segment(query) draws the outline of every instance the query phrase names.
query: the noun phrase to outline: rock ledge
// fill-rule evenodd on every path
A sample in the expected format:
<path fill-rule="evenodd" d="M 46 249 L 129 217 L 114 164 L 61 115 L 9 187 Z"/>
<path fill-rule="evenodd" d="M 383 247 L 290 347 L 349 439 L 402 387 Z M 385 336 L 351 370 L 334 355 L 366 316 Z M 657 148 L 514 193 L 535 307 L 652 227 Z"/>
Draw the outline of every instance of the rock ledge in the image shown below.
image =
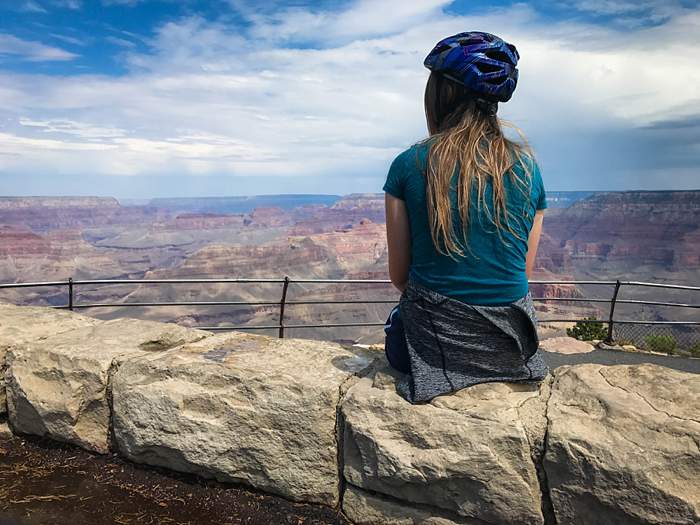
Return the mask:
<path fill-rule="evenodd" d="M 168 324 L 124 319 L 106 322 L 44 308 L 24 308 L 0 305 L 1 414 L 6 393 L 10 427 L 14 432 L 44 435 L 101 453 L 112 450 L 134 461 L 248 485 L 295 500 L 341 507 L 354 523 L 388 525 L 536 525 L 699 524 L 700 512 L 700 376 L 653 365 L 604 366 L 593 364 L 559 367 L 541 384 L 484 383 L 418 406 L 407 403 L 395 392 L 397 375 L 387 368 L 382 351 L 300 339 L 279 339 L 236 332 L 216 335 Z"/>

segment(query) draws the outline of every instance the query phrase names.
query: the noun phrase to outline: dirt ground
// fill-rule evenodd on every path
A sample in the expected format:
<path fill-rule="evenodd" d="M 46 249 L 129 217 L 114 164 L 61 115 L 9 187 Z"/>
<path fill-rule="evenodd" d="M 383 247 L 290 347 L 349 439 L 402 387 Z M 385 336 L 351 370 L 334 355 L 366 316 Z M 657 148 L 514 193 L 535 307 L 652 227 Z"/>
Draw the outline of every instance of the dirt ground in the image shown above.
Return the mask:
<path fill-rule="evenodd" d="M 0 525 L 156 525 L 235 525 L 239 524 L 262 525 L 350 525 L 337 511 L 323 506 L 299 504 L 251 490 L 132 464 L 114 455 L 103 456 L 92 454 L 71 446 L 31 437 L 0 438 Z"/>

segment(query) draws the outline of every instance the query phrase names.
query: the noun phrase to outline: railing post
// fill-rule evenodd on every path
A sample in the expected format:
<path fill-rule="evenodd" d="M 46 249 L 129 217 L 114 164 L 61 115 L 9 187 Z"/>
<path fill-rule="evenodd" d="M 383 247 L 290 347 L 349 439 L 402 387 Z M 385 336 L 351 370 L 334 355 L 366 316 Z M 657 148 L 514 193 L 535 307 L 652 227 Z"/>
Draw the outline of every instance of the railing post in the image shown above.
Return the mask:
<path fill-rule="evenodd" d="M 604 343 L 611 344 L 613 341 L 614 310 L 615 311 L 616 302 L 621 284 L 620 280 L 616 280 L 614 291 L 610 307 L 609 315 L 608 328 L 608 332 Z"/>
<path fill-rule="evenodd" d="M 282 295 L 280 303 L 279 328 L 279 338 L 284 338 L 284 318 L 286 298 L 288 287 L 290 280 L 288 276 L 285 276 L 284 279 Z"/>
<path fill-rule="evenodd" d="M 72 277 L 68 279 L 68 308 L 71 312 L 73 309 L 74 294 L 73 287 L 73 281 Z"/>

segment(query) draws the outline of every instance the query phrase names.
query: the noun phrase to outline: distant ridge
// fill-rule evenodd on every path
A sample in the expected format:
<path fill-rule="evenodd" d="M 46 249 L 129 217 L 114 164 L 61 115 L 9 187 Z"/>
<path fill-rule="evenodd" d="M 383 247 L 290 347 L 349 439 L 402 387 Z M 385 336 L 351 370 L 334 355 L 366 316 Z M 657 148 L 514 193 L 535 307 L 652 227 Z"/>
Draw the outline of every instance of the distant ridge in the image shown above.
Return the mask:
<path fill-rule="evenodd" d="M 297 194 L 281 194 L 275 195 L 241 196 L 219 197 L 175 198 L 156 198 L 148 201 L 148 206 L 182 212 L 211 213 L 249 213 L 256 208 L 273 207 L 289 210 L 298 207 L 308 205 L 323 205 L 330 206 L 343 197 L 339 195 Z"/>
<path fill-rule="evenodd" d="M 44 208 L 60 208 L 83 207 L 118 207 L 119 203 L 116 198 L 110 197 L 86 196 L 34 196 L 22 197 L 0 196 L 0 209 L 10 209 L 33 208 L 40 206 Z"/>

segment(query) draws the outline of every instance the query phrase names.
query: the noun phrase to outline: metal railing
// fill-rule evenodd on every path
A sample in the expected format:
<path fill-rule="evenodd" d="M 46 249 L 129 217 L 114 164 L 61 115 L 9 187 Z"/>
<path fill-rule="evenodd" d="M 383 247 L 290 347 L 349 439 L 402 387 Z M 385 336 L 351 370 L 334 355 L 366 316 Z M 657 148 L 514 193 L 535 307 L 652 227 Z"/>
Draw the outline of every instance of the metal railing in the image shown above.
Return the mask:
<path fill-rule="evenodd" d="M 240 330 L 263 330 L 276 329 L 280 338 L 284 337 L 285 329 L 384 326 L 384 322 L 304 324 L 285 324 L 285 307 L 295 305 L 336 304 L 396 304 L 399 299 L 379 300 L 311 300 L 291 301 L 287 299 L 289 284 L 390 284 L 390 280 L 376 279 L 295 279 L 285 276 L 281 278 L 257 279 L 236 278 L 226 279 L 114 279 L 78 280 L 70 278 L 63 281 L 32 282 L 0 284 L 0 290 L 45 287 L 65 287 L 67 292 L 67 304 L 53 305 L 54 308 L 73 310 L 101 308 L 186 306 L 195 307 L 218 306 L 279 306 L 278 324 L 272 325 L 202 326 L 196 328 L 213 331 Z M 160 285 L 165 284 L 281 284 L 281 297 L 279 301 L 184 301 L 162 302 L 81 303 L 76 301 L 78 287 L 112 285 Z M 630 299 L 619 299 L 622 288 L 639 287 L 700 292 L 700 287 L 635 281 L 571 280 L 532 280 L 530 285 L 610 286 L 613 291 L 610 299 L 579 297 L 532 297 L 535 302 L 577 302 L 593 304 L 609 304 L 608 313 L 606 319 L 569 318 L 540 319 L 540 323 L 607 323 L 607 341 L 613 341 L 613 330 L 616 325 L 633 325 L 700 326 L 700 319 L 691 321 L 620 319 L 615 316 L 616 306 L 622 304 L 700 309 L 700 304 L 660 301 L 650 301 Z"/>

